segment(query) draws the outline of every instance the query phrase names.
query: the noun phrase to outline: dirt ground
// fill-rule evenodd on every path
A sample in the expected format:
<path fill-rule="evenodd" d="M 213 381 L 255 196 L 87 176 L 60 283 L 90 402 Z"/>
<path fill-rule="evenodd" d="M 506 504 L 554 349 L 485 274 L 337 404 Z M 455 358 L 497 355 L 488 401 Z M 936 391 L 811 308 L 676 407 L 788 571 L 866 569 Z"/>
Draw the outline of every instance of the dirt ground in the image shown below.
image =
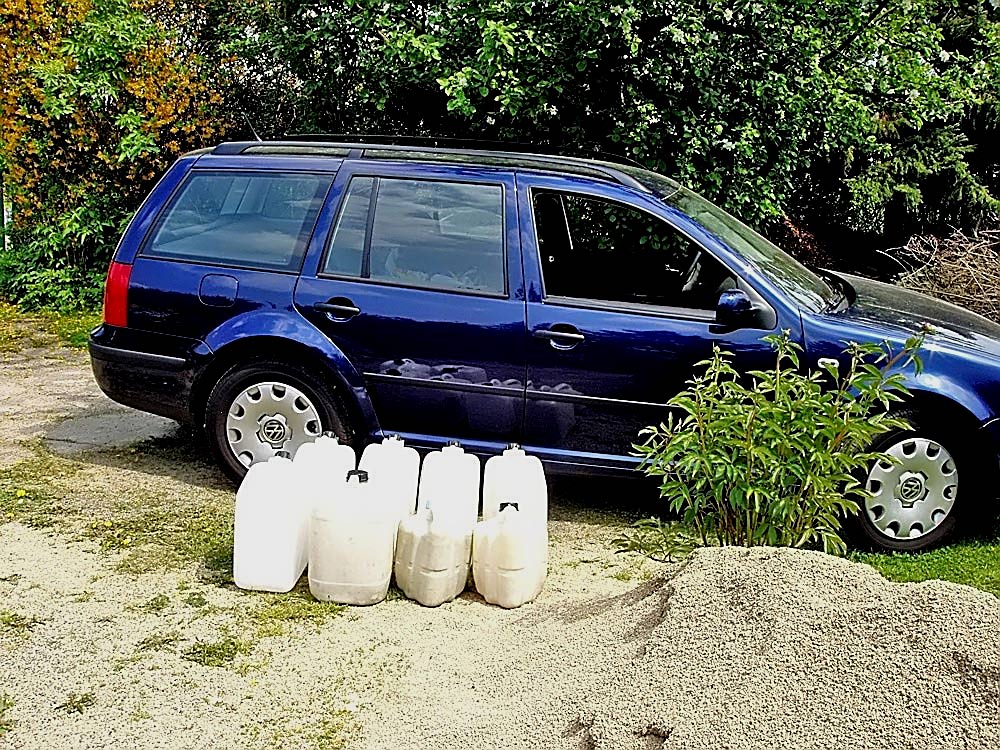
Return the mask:
<path fill-rule="evenodd" d="M 35 348 L 0 354 L 0 582 L 0 746 L 21 750 L 40 748 L 288 748 L 445 746 L 444 734 L 464 744 L 492 717 L 519 705 L 518 685 L 481 672 L 516 667 L 519 659 L 538 660 L 548 651 L 550 693 L 558 700 L 560 669 L 575 670 L 603 648 L 600 643 L 570 644 L 566 611 L 601 607 L 651 578 L 660 565 L 611 553 L 610 540 L 643 510 L 622 500 L 635 494 L 629 483 L 553 483 L 550 574 L 540 599 L 516 611 L 489 606 L 472 591 L 437 609 L 426 609 L 390 591 L 390 600 L 371 608 L 345 608 L 313 602 L 302 586 L 287 596 L 237 591 L 229 576 L 233 491 L 211 463 L 204 446 L 176 424 L 117 406 L 98 391 L 84 352 L 58 348 Z M 532 745 L 531 711 L 510 747 Z M 580 747 L 568 716 L 564 746 Z"/>

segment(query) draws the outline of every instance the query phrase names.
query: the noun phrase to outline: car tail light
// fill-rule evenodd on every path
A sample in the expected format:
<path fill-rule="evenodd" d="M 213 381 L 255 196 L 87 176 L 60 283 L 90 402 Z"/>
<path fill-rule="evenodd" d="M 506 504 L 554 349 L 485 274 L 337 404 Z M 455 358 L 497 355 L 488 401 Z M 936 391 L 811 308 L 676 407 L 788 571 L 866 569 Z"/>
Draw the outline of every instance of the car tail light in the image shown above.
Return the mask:
<path fill-rule="evenodd" d="M 128 290 L 132 265 L 113 261 L 110 265 L 107 276 L 105 290 L 104 300 L 103 319 L 105 324 L 118 327 L 125 327 L 127 323 Z"/>

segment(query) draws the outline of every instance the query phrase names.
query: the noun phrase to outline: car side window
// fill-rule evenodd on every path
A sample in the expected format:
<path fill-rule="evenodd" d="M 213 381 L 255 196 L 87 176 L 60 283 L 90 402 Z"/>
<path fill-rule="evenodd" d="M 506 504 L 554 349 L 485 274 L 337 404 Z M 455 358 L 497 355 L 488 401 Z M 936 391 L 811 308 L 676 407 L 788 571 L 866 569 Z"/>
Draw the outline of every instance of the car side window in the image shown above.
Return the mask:
<path fill-rule="evenodd" d="M 354 177 L 350 183 L 329 246 L 323 273 L 357 276 L 390 283 L 427 288 L 502 294 L 505 290 L 503 189 L 500 185 L 389 178 Z M 375 201 L 368 232 L 370 202 Z"/>
<path fill-rule="evenodd" d="M 142 254 L 154 257 L 271 270 L 298 270 L 317 217 L 332 180 L 329 175 L 220 172 L 193 173 L 157 223 Z"/>
<path fill-rule="evenodd" d="M 736 286 L 732 273 L 698 245 L 658 217 L 627 205 L 591 196 L 536 189 L 532 194 L 533 213 L 546 296 L 714 311 L 721 291 Z"/>

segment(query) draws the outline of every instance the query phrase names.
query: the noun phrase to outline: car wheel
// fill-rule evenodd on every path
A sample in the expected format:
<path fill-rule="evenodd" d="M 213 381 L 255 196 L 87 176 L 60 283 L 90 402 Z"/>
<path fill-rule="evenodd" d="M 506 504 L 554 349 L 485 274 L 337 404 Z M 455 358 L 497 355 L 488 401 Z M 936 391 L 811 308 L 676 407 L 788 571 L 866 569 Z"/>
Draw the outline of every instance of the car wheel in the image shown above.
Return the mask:
<path fill-rule="evenodd" d="M 331 387 L 304 369 L 268 360 L 260 360 L 235 366 L 222 375 L 210 392 L 205 408 L 205 431 L 214 456 L 222 469 L 236 483 L 240 482 L 251 464 L 272 458 L 279 450 L 294 454 L 298 447 L 330 430 L 344 442 L 352 441 L 353 437 L 343 406 Z"/>
<path fill-rule="evenodd" d="M 895 461 L 875 461 L 868 468 L 862 484 L 872 496 L 860 501 L 861 508 L 857 518 L 862 540 L 872 547 L 895 551 L 919 551 L 938 546 L 954 532 L 968 502 L 966 490 L 974 490 L 979 484 L 975 476 L 976 463 L 972 458 L 973 451 L 967 441 L 931 422 L 915 411 L 907 410 L 899 414 L 913 429 L 895 430 L 880 437 L 872 446 L 873 450 L 891 456 Z"/>

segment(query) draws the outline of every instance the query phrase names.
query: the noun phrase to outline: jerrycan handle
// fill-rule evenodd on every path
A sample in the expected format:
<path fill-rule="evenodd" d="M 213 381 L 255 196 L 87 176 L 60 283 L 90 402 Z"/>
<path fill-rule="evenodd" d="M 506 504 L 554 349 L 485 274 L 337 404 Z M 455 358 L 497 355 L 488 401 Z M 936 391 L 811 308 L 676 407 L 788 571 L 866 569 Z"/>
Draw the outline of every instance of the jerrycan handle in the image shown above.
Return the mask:
<path fill-rule="evenodd" d="M 519 503 L 515 502 L 501 502 L 498 508 L 498 512 L 501 512 L 508 507 L 512 507 L 515 510 L 519 510 Z"/>
<path fill-rule="evenodd" d="M 322 432 L 321 436 L 327 438 L 331 438 L 340 442 L 334 431 L 329 430 Z"/>
<path fill-rule="evenodd" d="M 447 444 L 447 447 L 461 447 L 461 445 L 460 441 L 456 440 L 449 440 Z"/>
<path fill-rule="evenodd" d="M 359 483 L 367 483 L 369 479 L 369 475 L 367 471 L 363 470 L 356 469 L 352 469 L 347 472 L 346 479 L 349 482 L 352 477 L 357 477 Z"/>
<path fill-rule="evenodd" d="M 279 450 L 274 453 L 274 458 L 280 458 L 291 459 L 292 455 L 289 451 L 285 450 Z"/>

